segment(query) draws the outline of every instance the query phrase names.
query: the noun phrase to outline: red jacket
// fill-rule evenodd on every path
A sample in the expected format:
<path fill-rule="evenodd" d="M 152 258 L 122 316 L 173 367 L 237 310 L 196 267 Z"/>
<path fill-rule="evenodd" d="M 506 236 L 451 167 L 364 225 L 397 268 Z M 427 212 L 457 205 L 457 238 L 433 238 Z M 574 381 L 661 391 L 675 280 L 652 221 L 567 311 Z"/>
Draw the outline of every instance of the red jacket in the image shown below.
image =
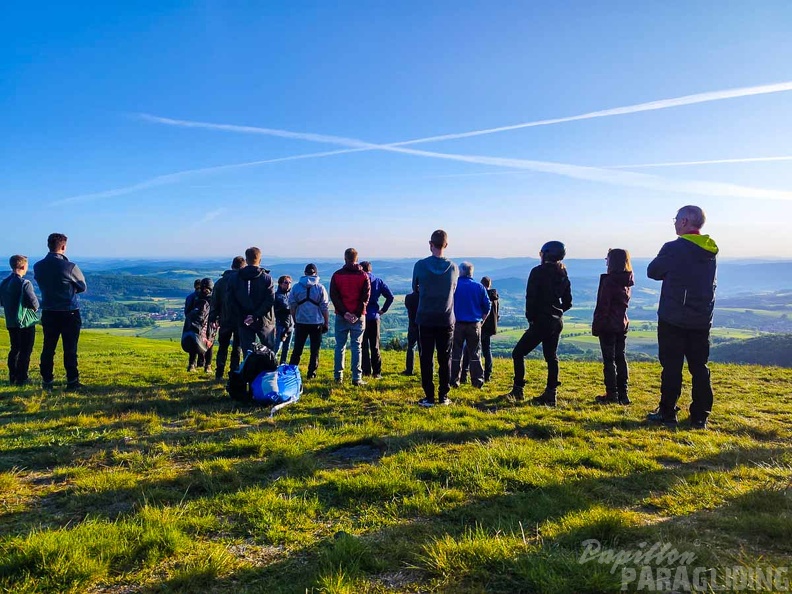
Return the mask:
<path fill-rule="evenodd" d="M 330 285 L 330 298 L 334 306 L 336 314 L 342 316 L 349 312 L 360 318 L 365 316 L 367 304 L 370 298 L 371 286 L 368 274 L 363 271 L 359 264 L 345 264 L 343 268 L 339 269 L 332 275 Z"/>
<path fill-rule="evenodd" d="M 631 295 L 631 288 L 634 284 L 634 277 L 632 272 L 617 272 L 619 273 L 601 274 L 596 306 L 593 317 L 592 334 L 598 336 L 605 334 L 618 334 L 627 332 L 629 325 L 629 320 L 626 313 Z"/>

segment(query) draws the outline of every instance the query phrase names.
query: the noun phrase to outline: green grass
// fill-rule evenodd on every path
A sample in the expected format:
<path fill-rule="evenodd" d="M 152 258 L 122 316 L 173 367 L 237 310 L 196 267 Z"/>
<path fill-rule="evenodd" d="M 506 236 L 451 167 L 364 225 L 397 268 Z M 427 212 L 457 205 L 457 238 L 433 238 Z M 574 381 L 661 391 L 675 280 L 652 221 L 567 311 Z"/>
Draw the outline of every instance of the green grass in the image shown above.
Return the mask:
<path fill-rule="evenodd" d="M 266 410 L 234 405 L 206 375 L 185 373 L 186 356 L 175 343 L 85 331 L 80 344 L 81 377 L 90 389 L 80 394 L 0 387 L 0 591 L 17 592 L 552 592 L 618 592 L 620 575 L 597 563 L 579 564 L 583 541 L 594 538 L 608 547 L 630 549 L 643 542 L 662 542 L 697 555 L 697 563 L 709 567 L 787 565 L 792 551 L 792 369 L 713 365 L 715 410 L 708 433 L 648 427 L 642 417 L 656 405 L 660 367 L 647 363 L 632 365 L 632 407 L 596 407 L 591 401 L 601 390 L 601 367 L 595 363 L 562 363 L 559 409 L 549 410 L 493 402 L 511 384 L 510 360 L 496 360 L 494 381 L 481 392 L 466 386 L 453 392 L 454 407 L 423 410 L 413 404 L 422 396 L 418 378 L 402 378 L 403 353 L 385 352 L 384 378 L 358 390 L 332 383 L 332 353 L 323 351 L 318 379 L 309 383 L 302 399 L 270 419 Z M 544 376 L 544 362 L 527 361 L 529 385 L 538 393 Z M 0 351 L 7 352 L 7 333 L 0 331 Z"/>

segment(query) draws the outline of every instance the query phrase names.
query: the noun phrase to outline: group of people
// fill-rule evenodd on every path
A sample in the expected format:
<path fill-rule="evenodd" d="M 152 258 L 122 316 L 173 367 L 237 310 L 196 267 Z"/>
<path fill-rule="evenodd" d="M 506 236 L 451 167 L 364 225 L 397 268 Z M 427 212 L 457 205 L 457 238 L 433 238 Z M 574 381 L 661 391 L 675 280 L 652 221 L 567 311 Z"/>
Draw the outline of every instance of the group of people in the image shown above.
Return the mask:
<path fill-rule="evenodd" d="M 344 251 L 344 266 L 331 275 L 329 295 L 321 283 L 315 263 L 307 265 L 296 286 L 288 275 L 274 280 L 261 265 L 261 249 L 252 247 L 235 259 L 217 282 L 207 277 L 196 281 L 195 290 L 186 300 L 183 345 L 189 354 L 188 371 L 200 366 L 211 373 L 214 342 L 218 342 L 215 377 L 223 380 L 230 348 L 230 371 L 238 368 L 242 357 L 257 341 L 280 355 L 280 362 L 298 366 L 307 340 L 311 344 L 306 379 L 316 377 L 322 337 L 330 327 L 329 302 L 333 303 L 335 340 L 334 380 L 343 383 L 347 344 L 351 351 L 351 381 L 354 386 L 366 385 L 364 377 L 381 378 L 380 321 L 395 299 L 386 282 L 373 273 L 370 261 L 359 263 L 355 248 Z M 474 265 L 464 261 L 458 266 L 444 255 L 449 242 L 446 231 L 436 230 L 429 239 L 430 255 L 414 264 L 411 293 L 404 297 L 409 319 L 405 376 L 414 374 L 414 348 L 418 347 L 424 407 L 450 404 L 449 393 L 469 376 L 472 387 L 480 388 L 492 378 L 491 338 L 497 331 L 499 298 L 488 277 L 473 280 Z M 716 281 L 717 244 L 700 231 L 707 218 L 700 207 L 690 205 L 680 208 L 673 222 L 678 239 L 665 244 L 646 270 L 649 278 L 662 282 L 658 316 L 658 351 L 662 368 L 660 403 L 647 420 L 671 426 L 676 425 L 685 359 L 692 377 L 691 428 L 706 428 L 713 401 L 708 360 Z M 40 305 L 44 342 L 39 366 L 44 390 L 53 387 L 53 363 L 56 344 L 62 338 L 68 391 L 82 389 L 77 362 L 77 347 L 81 324 L 77 295 L 87 289 L 83 272 L 65 257 L 67 236 L 55 233 L 48 237 L 49 254 L 34 265 L 34 276 L 41 291 L 41 304 L 27 279 L 28 258 L 18 255 L 10 257 L 11 274 L 0 283 L 0 295 L 11 343 L 8 361 L 9 380 L 14 386 L 27 384 L 29 362 L 35 338 L 36 313 Z M 557 240 L 542 245 L 539 264 L 531 270 L 526 288 L 525 311 L 528 327 L 512 351 L 514 374 L 511 390 L 503 397 L 513 401 L 525 401 L 525 357 L 541 344 L 547 367 L 546 383 L 541 394 L 531 399 L 532 405 L 555 406 L 560 383 L 557 350 L 563 326 L 563 314 L 572 307 L 572 290 L 564 260 L 567 248 Z M 605 394 L 596 398 L 599 403 L 630 405 L 628 368 L 625 352 L 629 321 L 626 313 L 635 279 L 628 250 L 610 249 L 606 259 L 606 272 L 601 275 L 591 332 L 599 338 L 602 353 Z M 438 384 L 433 380 L 436 359 Z"/>

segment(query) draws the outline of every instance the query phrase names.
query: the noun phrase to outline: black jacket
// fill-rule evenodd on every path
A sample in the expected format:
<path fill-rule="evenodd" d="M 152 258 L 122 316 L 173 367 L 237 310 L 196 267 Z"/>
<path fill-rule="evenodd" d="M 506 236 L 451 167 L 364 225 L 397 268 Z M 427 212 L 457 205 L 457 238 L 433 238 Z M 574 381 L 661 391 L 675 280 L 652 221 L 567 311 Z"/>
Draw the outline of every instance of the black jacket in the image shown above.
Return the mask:
<path fill-rule="evenodd" d="M 592 323 L 592 335 L 597 336 L 605 334 L 620 334 L 628 331 L 629 321 L 626 313 L 631 296 L 631 288 L 634 284 L 634 276 L 632 272 L 617 272 L 601 275 L 598 290 L 597 300 Z"/>
<path fill-rule="evenodd" d="M 230 329 L 235 329 L 238 325 L 238 321 L 233 315 L 231 308 L 228 303 L 228 287 L 230 277 L 239 271 L 230 269 L 223 272 L 220 279 L 215 282 L 211 300 L 210 321 L 219 323 L 221 329 L 225 330 Z"/>
<path fill-rule="evenodd" d="M 499 296 L 497 291 L 494 287 L 487 290 L 487 291 L 491 306 L 490 312 L 484 321 L 481 328 L 482 335 L 491 336 L 497 334 L 497 326 L 499 319 Z"/>
<path fill-rule="evenodd" d="M 411 326 L 416 325 L 416 318 L 419 301 L 419 294 L 414 291 L 406 295 L 404 302 L 408 315 L 408 324 Z"/>
<path fill-rule="evenodd" d="M 42 311 L 71 311 L 80 309 L 77 294 L 85 292 L 87 288 L 85 277 L 77 265 L 71 262 L 62 254 L 50 252 L 45 258 L 34 264 L 34 277 L 42 294 Z"/>
<path fill-rule="evenodd" d="M 293 327 L 294 323 L 289 305 L 289 297 L 290 291 L 281 291 L 279 287 L 275 293 L 274 311 L 275 319 L 278 325 L 290 329 Z"/>
<path fill-rule="evenodd" d="M 3 307 L 7 328 L 15 328 L 18 326 L 17 321 L 17 316 L 19 312 L 19 304 L 22 293 L 23 283 L 25 290 L 22 306 L 37 311 L 39 308 L 39 302 L 33 290 L 32 283 L 28 282 L 24 283 L 24 279 L 15 273 L 12 273 L 0 283 L 0 303 Z"/>
<path fill-rule="evenodd" d="M 658 313 L 658 319 L 679 327 L 694 329 L 705 329 L 711 327 L 714 307 L 716 284 L 716 256 L 719 248 L 707 235 L 684 235 L 664 245 L 655 259 L 648 265 L 647 272 L 649 278 L 662 281 L 662 285 Z"/>
<path fill-rule="evenodd" d="M 560 263 L 547 262 L 534 267 L 529 276 L 526 291 L 526 305 L 525 314 L 527 319 L 531 324 L 544 322 L 554 319 L 561 319 L 563 313 L 572 307 L 571 285 L 565 267 Z"/>
<path fill-rule="evenodd" d="M 275 291 L 272 278 L 265 269 L 255 266 L 248 265 L 229 278 L 228 295 L 232 314 L 240 326 L 248 315 L 252 315 L 258 327 L 270 327 L 275 325 L 273 307 L 275 299 Z"/>

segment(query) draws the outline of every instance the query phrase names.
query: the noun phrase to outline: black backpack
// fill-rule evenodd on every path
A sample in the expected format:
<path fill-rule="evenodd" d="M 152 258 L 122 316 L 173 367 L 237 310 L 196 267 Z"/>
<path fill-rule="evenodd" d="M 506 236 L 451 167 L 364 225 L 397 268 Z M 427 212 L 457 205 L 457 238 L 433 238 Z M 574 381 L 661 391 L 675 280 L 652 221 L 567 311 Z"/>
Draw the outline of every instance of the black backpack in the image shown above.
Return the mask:
<path fill-rule="evenodd" d="M 275 371 L 278 367 L 278 362 L 275 353 L 265 345 L 254 343 L 252 350 L 248 352 L 239 368 L 229 374 L 229 380 L 227 386 L 227 391 L 232 399 L 240 401 L 252 401 L 251 383 L 260 373 Z"/>

